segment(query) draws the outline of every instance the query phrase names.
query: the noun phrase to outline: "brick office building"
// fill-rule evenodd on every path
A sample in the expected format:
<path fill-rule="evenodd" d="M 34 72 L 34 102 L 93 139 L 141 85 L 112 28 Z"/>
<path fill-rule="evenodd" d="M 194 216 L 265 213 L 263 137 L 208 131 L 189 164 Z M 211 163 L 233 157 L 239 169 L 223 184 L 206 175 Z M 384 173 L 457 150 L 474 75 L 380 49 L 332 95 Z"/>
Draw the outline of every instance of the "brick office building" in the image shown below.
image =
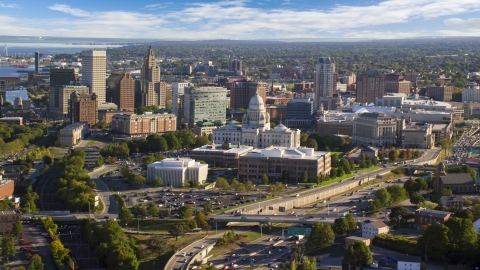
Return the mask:
<path fill-rule="evenodd" d="M 75 91 L 70 96 L 70 106 L 69 110 L 70 122 L 72 124 L 76 122 L 87 122 L 89 125 L 91 127 L 97 123 L 98 116 L 97 97 L 96 93 L 88 94 L 81 94 Z"/>
<path fill-rule="evenodd" d="M 132 136 L 144 136 L 155 133 L 160 133 L 171 132 L 176 131 L 177 122 L 177 117 L 173 114 L 153 114 L 148 112 L 141 115 L 137 115 L 117 114 L 112 117 L 111 129 L 113 131 L 125 134 Z"/>

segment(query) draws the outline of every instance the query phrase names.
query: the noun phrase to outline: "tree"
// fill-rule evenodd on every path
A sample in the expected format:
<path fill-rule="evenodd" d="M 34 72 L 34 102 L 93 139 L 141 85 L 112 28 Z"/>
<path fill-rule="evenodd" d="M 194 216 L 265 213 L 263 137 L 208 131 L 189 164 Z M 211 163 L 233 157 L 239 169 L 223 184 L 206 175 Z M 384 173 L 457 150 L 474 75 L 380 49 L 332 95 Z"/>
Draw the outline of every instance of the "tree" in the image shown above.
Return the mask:
<path fill-rule="evenodd" d="M 133 220 L 131 211 L 126 207 L 124 207 L 119 211 L 118 216 L 121 224 L 127 224 L 132 222 Z"/>
<path fill-rule="evenodd" d="M 104 160 L 102 156 L 100 154 L 97 160 L 95 165 L 96 167 L 100 167 L 104 164 Z"/>
<path fill-rule="evenodd" d="M 406 191 L 410 194 L 414 192 L 417 192 L 423 189 L 426 189 L 428 186 L 424 179 L 422 178 L 418 178 L 416 179 L 410 179 L 405 182 L 403 186 Z"/>
<path fill-rule="evenodd" d="M 65 248 L 61 241 L 57 239 L 55 239 L 55 240 L 51 242 L 50 247 L 51 252 L 57 256 L 62 262 L 71 250 Z"/>
<path fill-rule="evenodd" d="M 235 179 L 233 179 L 230 184 L 230 189 L 232 189 L 236 190 L 236 189 L 239 184 L 239 182 Z"/>
<path fill-rule="evenodd" d="M 176 224 L 178 225 L 173 225 L 169 230 L 169 234 L 175 237 L 176 242 L 178 240 L 178 236 L 180 236 L 184 235 L 187 231 L 187 230 L 186 226 L 181 224 Z"/>
<path fill-rule="evenodd" d="M 13 237 L 9 236 L 5 236 L 2 238 L 1 247 L 2 245 L 2 250 L 1 252 L 2 256 L 6 256 L 8 262 L 9 260 L 9 256 L 12 256 L 16 254 L 15 246 Z"/>
<path fill-rule="evenodd" d="M 203 213 L 207 215 L 212 212 L 213 212 L 213 206 L 211 201 L 209 200 L 207 201 L 206 202 L 203 207 Z"/>
<path fill-rule="evenodd" d="M 148 213 L 153 217 L 155 217 L 159 215 L 159 210 L 157 206 L 152 202 L 148 204 L 147 209 Z"/>
<path fill-rule="evenodd" d="M 181 218 L 185 219 L 189 219 L 192 218 L 193 214 L 193 211 L 191 207 L 189 206 L 181 206 L 178 210 L 178 214 L 179 214 Z"/>
<path fill-rule="evenodd" d="M 302 265 L 302 270 L 317 270 L 316 261 L 315 257 L 313 257 L 311 262 L 308 258 L 308 257 L 304 257 L 304 259 Z"/>
<path fill-rule="evenodd" d="M 357 227 L 357 223 L 356 223 L 354 218 L 352 214 L 348 213 L 345 217 L 345 218 L 347 221 L 350 232 L 352 230 L 355 230 Z"/>
<path fill-rule="evenodd" d="M 262 183 L 263 185 L 267 185 L 269 182 L 268 176 L 265 174 L 262 176 Z"/>
<path fill-rule="evenodd" d="M 348 246 L 346 253 L 345 251 L 344 259 L 347 263 L 352 264 L 356 266 L 367 265 L 369 265 L 373 263 L 373 258 L 369 248 L 367 247 L 365 243 L 360 241 L 356 241 Z"/>
<path fill-rule="evenodd" d="M 389 192 L 384 188 L 380 188 L 375 195 L 375 201 L 377 201 L 380 206 L 386 206 L 390 205 L 391 201 L 391 196 Z"/>
<path fill-rule="evenodd" d="M 306 147 L 310 148 L 314 148 L 312 149 L 316 150 L 318 149 L 318 146 L 317 141 L 312 138 L 308 138 L 310 139 L 307 139 L 306 143 Z"/>
<path fill-rule="evenodd" d="M 308 181 L 308 173 L 305 169 L 301 174 L 301 182 L 303 183 L 307 183 Z"/>
<path fill-rule="evenodd" d="M 30 270 L 42 270 L 44 269 L 44 265 L 41 258 L 38 254 L 36 254 L 30 257 L 30 261 L 29 265 L 27 269 Z"/>
<path fill-rule="evenodd" d="M 245 184 L 241 183 L 238 183 L 235 187 L 235 191 L 239 192 L 243 192 L 247 189 L 245 189 Z"/>
<path fill-rule="evenodd" d="M 206 145 L 210 143 L 210 142 L 207 136 L 197 136 L 195 140 L 195 147 L 198 147 Z"/>
<path fill-rule="evenodd" d="M 441 138 L 443 139 L 440 139 L 438 143 L 439 143 L 442 149 L 444 150 L 446 156 L 447 153 L 447 151 L 452 145 L 452 141 L 446 138 Z"/>
<path fill-rule="evenodd" d="M 53 164 L 54 162 L 54 160 L 53 155 L 49 154 L 46 154 L 43 158 L 43 160 L 44 164 L 49 166 Z"/>
<path fill-rule="evenodd" d="M 306 243 L 306 246 L 308 250 L 320 249 L 324 248 L 333 244 L 334 242 L 335 235 L 330 225 L 328 224 L 323 224 L 319 222 L 317 222 L 313 227 L 309 236 Z"/>
<path fill-rule="evenodd" d="M 390 195 L 392 203 L 396 203 L 404 200 L 407 196 L 406 190 L 401 186 L 399 185 L 392 185 L 387 187 L 387 190 Z"/>
<path fill-rule="evenodd" d="M 460 218 L 473 220 L 474 218 L 474 216 L 471 210 L 469 209 L 462 209 L 464 210 L 457 211 L 455 214 L 456 217 Z"/>
<path fill-rule="evenodd" d="M 338 218 L 334 220 L 333 230 L 334 232 L 340 235 L 343 235 L 349 231 L 349 226 L 348 221 L 344 218 Z"/>
<path fill-rule="evenodd" d="M 309 134 L 305 133 L 302 132 L 300 135 L 300 145 L 302 146 L 306 146 L 308 138 L 309 138 Z"/>
<path fill-rule="evenodd" d="M 255 187 L 252 180 L 248 180 L 245 184 L 245 190 L 248 192 L 255 190 Z"/>
<path fill-rule="evenodd" d="M 441 197 L 446 196 L 452 196 L 453 192 L 449 189 L 444 188 L 431 195 L 431 201 L 438 204 L 440 201 Z"/>
<path fill-rule="evenodd" d="M 413 204 L 418 204 L 422 202 L 425 202 L 425 200 L 422 195 L 418 192 L 414 192 L 410 194 L 410 202 Z"/>
<path fill-rule="evenodd" d="M 140 175 L 135 175 L 132 180 L 132 182 L 136 185 L 140 185 L 146 182 L 146 178 L 144 176 Z"/>
<path fill-rule="evenodd" d="M 173 150 L 181 148 L 180 142 L 179 142 L 177 137 L 176 137 L 175 133 L 166 133 L 163 137 L 166 139 L 168 146 L 170 150 Z"/>
<path fill-rule="evenodd" d="M 340 161 L 340 162 L 343 169 L 346 174 L 350 174 L 352 169 L 349 162 L 346 158 L 345 158 Z"/>
<path fill-rule="evenodd" d="M 15 235 L 17 235 L 23 231 L 23 226 L 21 222 L 21 221 L 17 220 L 19 221 L 16 221 L 13 225 L 12 231 L 11 233 Z"/>
<path fill-rule="evenodd" d="M 163 185 L 163 179 L 160 177 L 155 177 L 153 180 L 153 184 L 157 187 Z"/>
<path fill-rule="evenodd" d="M 449 260 L 447 256 L 448 247 L 450 243 L 448 235 L 451 233 L 449 228 L 446 225 L 442 224 L 440 225 L 429 225 L 424 232 L 423 236 L 420 237 L 417 242 L 418 249 L 426 251 L 427 257 L 429 260 L 431 259 L 446 263 L 448 263 Z"/>
<path fill-rule="evenodd" d="M 391 149 L 388 154 L 388 157 L 390 161 L 396 161 L 398 158 L 398 154 L 399 156 L 398 150 L 394 149 Z"/>
<path fill-rule="evenodd" d="M 229 189 L 230 186 L 225 178 L 221 177 L 218 177 L 215 184 L 215 187 L 221 189 L 221 190 L 225 190 Z"/>

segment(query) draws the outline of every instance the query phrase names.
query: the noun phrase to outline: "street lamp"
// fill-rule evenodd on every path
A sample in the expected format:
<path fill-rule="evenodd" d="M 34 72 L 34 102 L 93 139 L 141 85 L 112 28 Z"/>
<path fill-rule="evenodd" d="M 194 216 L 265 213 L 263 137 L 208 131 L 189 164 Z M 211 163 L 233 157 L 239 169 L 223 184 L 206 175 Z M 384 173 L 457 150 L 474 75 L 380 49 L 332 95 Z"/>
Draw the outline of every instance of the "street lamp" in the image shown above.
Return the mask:
<path fill-rule="evenodd" d="M 30 202 L 27 203 L 29 208 L 28 214 L 30 215 Z"/>
<path fill-rule="evenodd" d="M 398 227 L 399 232 L 400 230 L 400 221 L 402 217 L 401 215 L 398 215 L 398 223 L 399 221 Z"/>

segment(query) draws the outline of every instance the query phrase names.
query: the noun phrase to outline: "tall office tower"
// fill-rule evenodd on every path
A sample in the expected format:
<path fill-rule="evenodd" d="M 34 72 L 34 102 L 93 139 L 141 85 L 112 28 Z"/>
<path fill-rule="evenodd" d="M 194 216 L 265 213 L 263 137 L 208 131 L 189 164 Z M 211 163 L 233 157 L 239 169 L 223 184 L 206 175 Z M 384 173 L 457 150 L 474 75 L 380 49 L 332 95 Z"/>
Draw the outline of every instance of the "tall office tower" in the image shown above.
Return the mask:
<path fill-rule="evenodd" d="M 134 111 L 134 101 L 135 81 L 131 76 L 129 72 L 112 72 L 106 82 L 107 90 L 107 102 L 112 102 L 117 105 L 119 110 L 123 110 Z"/>
<path fill-rule="evenodd" d="M 35 73 L 39 74 L 37 73 L 39 73 L 39 69 L 40 53 L 39 52 L 35 52 Z"/>
<path fill-rule="evenodd" d="M 375 98 L 384 96 L 385 86 L 385 76 L 378 71 L 374 70 L 368 70 L 357 75 L 357 82 L 356 101 L 362 103 L 375 103 Z"/>
<path fill-rule="evenodd" d="M 206 122 L 224 121 L 226 118 L 226 98 L 227 91 L 225 88 L 217 87 L 185 87 L 184 102 L 184 123 L 188 123 L 190 127 L 192 127 L 199 122 Z"/>
<path fill-rule="evenodd" d="M 140 80 L 136 87 L 136 97 L 138 100 L 137 105 L 142 106 L 149 106 L 153 105 L 157 106 L 161 108 L 165 108 L 166 103 L 166 84 L 164 85 L 161 84 L 161 71 L 160 66 L 156 65 L 156 60 L 154 55 L 152 47 L 150 46 L 148 51 L 148 55 L 144 58 L 144 62 L 141 69 Z"/>
<path fill-rule="evenodd" d="M 50 101 L 49 105 L 51 116 L 59 118 L 67 118 L 69 113 L 69 107 L 70 103 L 69 102 L 70 96 L 73 92 L 77 92 L 81 94 L 89 94 L 89 89 L 87 86 L 71 85 L 64 85 L 62 86 L 56 86 L 55 89 L 56 90 L 54 94 L 50 93 Z"/>
<path fill-rule="evenodd" d="M 177 125 L 181 125 L 182 122 L 184 117 L 183 113 L 184 113 L 183 99 L 185 91 L 185 88 L 189 86 L 189 83 L 181 82 L 173 82 L 172 85 L 172 111 L 177 117 Z"/>
<path fill-rule="evenodd" d="M 4 80 L 0 80 L 0 95 L 3 99 L 4 102 L 6 99 L 6 82 Z"/>
<path fill-rule="evenodd" d="M 2 95 L 0 95 L 0 118 L 4 117 L 3 116 L 3 110 L 2 108 L 4 100 Z"/>
<path fill-rule="evenodd" d="M 234 59 L 235 60 L 230 59 L 229 62 L 229 71 L 235 71 L 238 75 L 242 75 L 242 60 Z"/>
<path fill-rule="evenodd" d="M 96 92 L 97 97 L 97 102 L 102 103 L 106 102 L 106 51 L 102 50 L 87 50 L 82 52 L 82 84 L 87 85 L 90 89 L 90 93 Z"/>
<path fill-rule="evenodd" d="M 70 104 L 69 109 L 70 123 L 72 124 L 76 122 L 88 122 L 89 126 L 91 127 L 97 123 L 98 115 L 98 110 L 97 97 L 96 93 L 89 94 L 87 93 L 80 93 L 75 91 L 70 94 Z"/>
<path fill-rule="evenodd" d="M 50 72 L 49 108 L 53 116 L 58 117 L 64 117 L 68 112 L 68 99 L 71 92 L 75 90 L 71 88 L 63 89 L 67 86 L 74 86 L 78 81 L 78 69 L 74 68 L 75 69 L 52 69 Z M 83 87 L 79 87 L 82 89 L 78 91 L 83 91 L 89 88 Z"/>
<path fill-rule="evenodd" d="M 336 79 L 335 66 L 335 62 L 333 57 L 321 57 L 316 65 L 315 82 L 315 112 L 320 108 L 320 97 L 332 97 L 336 89 Z"/>
<path fill-rule="evenodd" d="M 245 81 L 236 81 L 230 82 L 225 83 L 226 88 L 230 91 L 230 109 L 248 108 L 250 99 L 258 93 L 259 96 L 262 97 L 262 100 L 266 100 L 266 91 L 267 87 L 266 83 L 261 82 Z"/>

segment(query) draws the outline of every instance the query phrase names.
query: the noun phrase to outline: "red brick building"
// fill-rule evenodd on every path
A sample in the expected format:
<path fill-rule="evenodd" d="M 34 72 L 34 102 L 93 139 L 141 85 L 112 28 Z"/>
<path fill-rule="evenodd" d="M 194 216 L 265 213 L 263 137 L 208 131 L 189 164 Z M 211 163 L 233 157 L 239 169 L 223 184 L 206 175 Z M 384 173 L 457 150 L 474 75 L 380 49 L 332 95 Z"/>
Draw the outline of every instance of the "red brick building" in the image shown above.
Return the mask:
<path fill-rule="evenodd" d="M 431 224 L 442 224 L 446 222 L 451 216 L 454 213 L 448 212 L 421 208 L 415 211 L 415 224 L 417 227 L 417 229 L 421 229 L 422 227 L 427 226 Z"/>
<path fill-rule="evenodd" d="M 88 94 L 81 94 L 77 92 L 72 92 L 70 99 L 70 103 L 69 114 L 71 123 L 80 122 L 87 122 L 89 125 L 91 127 L 97 123 L 98 116 L 98 112 L 97 97 L 96 93 Z"/>
<path fill-rule="evenodd" d="M 160 133 L 171 132 L 176 131 L 177 121 L 177 117 L 173 114 L 158 114 L 146 113 L 141 115 L 137 115 L 117 114 L 112 117 L 111 129 L 114 131 L 132 136 L 144 136 L 155 133 Z"/>

